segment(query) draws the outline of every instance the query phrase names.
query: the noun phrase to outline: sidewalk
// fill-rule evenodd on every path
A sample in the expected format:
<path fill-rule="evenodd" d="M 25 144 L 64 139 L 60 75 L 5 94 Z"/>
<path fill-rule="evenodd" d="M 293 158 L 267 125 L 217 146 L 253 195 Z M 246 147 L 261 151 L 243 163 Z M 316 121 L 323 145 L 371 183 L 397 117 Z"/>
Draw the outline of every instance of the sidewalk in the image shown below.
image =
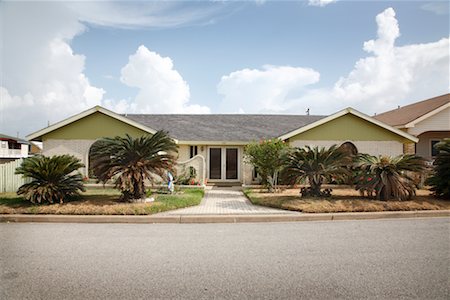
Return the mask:
<path fill-rule="evenodd" d="M 274 215 L 297 215 L 301 213 L 284 210 L 253 205 L 244 195 L 240 187 L 228 188 L 209 187 L 205 191 L 205 195 L 200 205 L 166 212 L 157 215 L 160 215 L 219 215 L 265 215 L 269 214 Z"/>

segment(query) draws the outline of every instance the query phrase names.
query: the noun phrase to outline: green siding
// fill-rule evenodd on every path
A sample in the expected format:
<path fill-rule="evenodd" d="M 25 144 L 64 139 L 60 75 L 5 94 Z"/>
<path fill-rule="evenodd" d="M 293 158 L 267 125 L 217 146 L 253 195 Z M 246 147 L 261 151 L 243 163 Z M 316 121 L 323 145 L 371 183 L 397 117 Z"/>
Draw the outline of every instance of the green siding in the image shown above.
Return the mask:
<path fill-rule="evenodd" d="M 348 114 L 338 118 L 299 134 L 289 139 L 290 141 L 301 140 L 337 140 L 368 141 L 398 141 L 403 143 L 409 141 L 403 137 L 354 115 Z"/>
<path fill-rule="evenodd" d="M 148 134 L 148 133 L 142 130 L 99 112 L 96 112 L 92 114 L 67 125 L 46 134 L 42 138 L 43 140 L 54 139 L 60 139 L 64 140 L 77 139 L 93 140 L 104 137 L 108 137 L 123 136 L 127 133 L 132 136 L 136 137 Z"/>

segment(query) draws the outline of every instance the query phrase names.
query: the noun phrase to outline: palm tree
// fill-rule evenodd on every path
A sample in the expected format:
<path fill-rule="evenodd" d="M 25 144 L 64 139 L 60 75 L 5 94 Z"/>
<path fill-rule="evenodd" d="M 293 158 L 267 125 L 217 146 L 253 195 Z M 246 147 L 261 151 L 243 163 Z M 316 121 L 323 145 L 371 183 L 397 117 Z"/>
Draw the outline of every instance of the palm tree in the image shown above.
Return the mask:
<path fill-rule="evenodd" d="M 450 137 L 440 142 L 435 145 L 435 148 L 439 151 L 433 163 L 434 168 L 432 176 L 427 180 L 427 184 L 432 185 L 431 189 L 434 193 L 436 197 L 440 197 L 446 199 L 450 199 Z"/>
<path fill-rule="evenodd" d="M 81 173 L 72 174 L 79 169 L 85 166 L 80 161 L 80 160 L 70 155 L 61 155 L 52 157 L 40 156 L 36 156 L 24 159 L 23 163 L 16 170 L 16 174 L 21 174 L 27 178 L 31 178 L 31 182 L 23 184 L 17 191 L 17 195 L 23 195 L 25 198 L 33 203 L 38 203 L 47 202 L 52 203 L 56 202 L 63 203 L 66 198 L 73 196 L 78 195 L 80 191 L 84 191 L 83 180 Z"/>
<path fill-rule="evenodd" d="M 177 152 L 177 147 L 174 141 L 169 137 L 165 131 L 159 131 L 151 136 L 144 136 L 137 138 L 133 138 L 127 134 L 125 137 L 104 138 L 96 142 L 91 148 L 92 168 L 94 174 L 100 182 L 105 182 L 113 178 L 116 187 L 121 191 L 122 195 L 121 199 L 127 201 L 141 199 L 145 198 L 145 180 L 154 181 L 154 175 L 163 176 L 164 172 L 173 169 L 175 158 L 173 154 Z"/>
<path fill-rule="evenodd" d="M 318 197 L 327 195 L 327 193 L 320 192 L 322 184 L 327 182 L 330 183 L 334 180 L 341 180 L 348 175 L 348 171 L 345 167 L 351 162 L 351 158 L 346 152 L 334 145 L 327 149 L 323 147 L 311 147 L 307 146 L 303 148 L 295 148 L 284 157 L 284 164 L 285 168 L 284 172 L 290 182 L 293 183 L 303 182 L 307 180 L 310 186 L 310 189 L 303 189 L 302 196 L 310 195 Z"/>
<path fill-rule="evenodd" d="M 362 195 L 373 196 L 380 200 L 390 200 L 388 199 L 405 200 L 410 199 L 415 193 L 416 185 L 410 173 L 425 171 L 426 167 L 424 158 L 414 155 L 400 155 L 395 157 L 383 156 L 374 156 L 366 154 L 360 154 L 356 166 L 359 171 L 356 177 L 356 184 L 355 188 L 360 191 Z"/>

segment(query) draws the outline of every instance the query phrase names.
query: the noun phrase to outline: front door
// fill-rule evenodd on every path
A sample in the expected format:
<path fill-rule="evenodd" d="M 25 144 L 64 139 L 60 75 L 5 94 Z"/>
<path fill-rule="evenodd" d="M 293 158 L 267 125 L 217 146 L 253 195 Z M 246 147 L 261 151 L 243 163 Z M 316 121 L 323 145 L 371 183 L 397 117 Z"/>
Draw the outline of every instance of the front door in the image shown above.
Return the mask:
<path fill-rule="evenodd" d="M 220 147 L 210 147 L 209 150 L 209 180 L 226 180 L 235 181 L 239 179 L 239 160 L 238 155 L 239 153 L 238 148 Z"/>

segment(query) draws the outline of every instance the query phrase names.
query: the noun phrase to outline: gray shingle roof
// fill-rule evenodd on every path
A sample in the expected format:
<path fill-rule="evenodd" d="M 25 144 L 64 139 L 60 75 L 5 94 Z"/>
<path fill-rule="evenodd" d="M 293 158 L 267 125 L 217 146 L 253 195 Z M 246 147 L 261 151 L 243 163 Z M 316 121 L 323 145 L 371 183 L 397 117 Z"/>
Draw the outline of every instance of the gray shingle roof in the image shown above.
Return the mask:
<path fill-rule="evenodd" d="M 278 137 L 284 134 L 312 123 L 327 116 L 284 115 L 257 115 L 235 114 L 184 115 L 174 114 L 127 114 L 127 118 L 142 124 L 155 130 L 166 130 L 175 139 L 187 141 L 250 141 Z"/>

